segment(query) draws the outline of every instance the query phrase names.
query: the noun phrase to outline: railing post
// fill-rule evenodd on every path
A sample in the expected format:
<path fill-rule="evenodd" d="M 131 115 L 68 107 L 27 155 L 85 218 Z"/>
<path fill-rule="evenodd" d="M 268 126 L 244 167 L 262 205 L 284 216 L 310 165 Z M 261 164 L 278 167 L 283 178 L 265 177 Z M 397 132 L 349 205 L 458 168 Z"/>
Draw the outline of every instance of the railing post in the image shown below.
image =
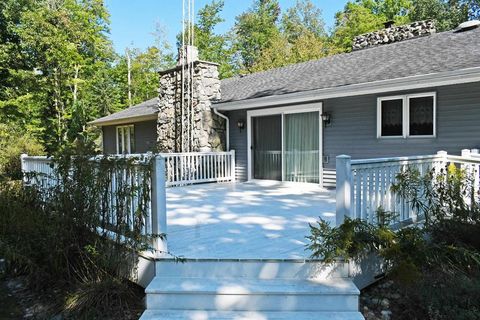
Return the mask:
<path fill-rule="evenodd" d="M 26 183 L 28 182 L 26 177 L 25 174 L 27 171 L 27 166 L 26 159 L 28 156 L 28 155 L 24 153 L 20 155 L 21 165 L 22 179 L 24 183 Z"/>
<path fill-rule="evenodd" d="M 471 151 L 468 149 L 462 149 L 461 152 L 461 156 L 464 157 L 470 157 L 471 155 Z"/>
<path fill-rule="evenodd" d="M 345 217 L 352 217 L 351 206 L 352 182 L 351 157 L 347 155 L 340 155 L 336 157 L 336 225 L 338 226 L 343 223 Z"/>
<path fill-rule="evenodd" d="M 480 166 L 477 164 L 475 164 L 474 167 L 474 189 L 477 193 L 480 187 Z M 470 156 L 474 159 L 478 160 L 480 155 L 479 154 L 479 150 L 477 149 L 471 149 Z"/>
<path fill-rule="evenodd" d="M 441 159 L 440 158 L 441 163 L 440 163 L 439 167 L 435 166 L 435 171 L 436 169 L 437 173 L 443 168 L 447 165 L 448 155 L 447 151 L 442 151 L 444 150 L 437 152 L 437 157 L 438 155 Z"/>
<path fill-rule="evenodd" d="M 159 258 L 165 256 L 168 251 L 166 238 L 161 238 L 157 236 L 162 234 L 166 235 L 167 231 L 166 202 L 165 172 L 165 158 L 159 155 L 154 156 L 152 176 L 151 195 L 152 232 L 155 236 L 153 239 L 153 248 L 156 250 L 155 255 Z"/>
<path fill-rule="evenodd" d="M 234 182 L 236 181 L 236 177 L 235 158 L 235 150 L 232 150 L 230 151 L 231 155 L 231 181 Z"/>

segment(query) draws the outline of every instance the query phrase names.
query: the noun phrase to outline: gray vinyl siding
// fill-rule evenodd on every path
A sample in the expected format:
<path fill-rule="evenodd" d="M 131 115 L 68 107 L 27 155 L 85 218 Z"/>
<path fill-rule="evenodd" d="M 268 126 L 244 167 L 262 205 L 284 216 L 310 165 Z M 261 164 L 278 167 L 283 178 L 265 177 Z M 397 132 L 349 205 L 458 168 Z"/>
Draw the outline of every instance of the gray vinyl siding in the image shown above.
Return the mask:
<path fill-rule="evenodd" d="M 154 120 L 141 122 L 133 123 L 135 132 L 135 148 L 134 153 L 143 153 L 151 151 L 155 148 L 157 137 L 156 121 Z M 111 126 L 106 126 L 102 127 L 103 137 L 103 154 L 113 154 L 117 152 L 116 147 L 116 125 Z M 124 125 L 130 125 L 128 124 L 121 124 Z"/>
<path fill-rule="evenodd" d="M 444 150 L 453 154 L 460 154 L 462 148 L 480 148 L 480 83 L 465 84 L 391 93 L 329 99 L 323 101 L 323 111 L 331 113 L 331 124 L 323 129 L 323 155 L 328 156 L 329 162 L 324 164 L 324 168 L 335 168 L 335 159 L 337 155 L 344 154 L 350 155 L 354 159 L 432 154 L 440 150 Z M 437 92 L 436 119 L 436 138 L 413 138 L 377 139 L 377 98 L 381 97 L 418 92 Z M 230 119 L 230 147 L 236 151 L 237 179 L 242 180 L 247 180 L 247 128 L 241 131 L 237 127 L 237 121 L 242 118 L 246 124 L 247 114 L 244 109 L 227 113 Z"/>
<path fill-rule="evenodd" d="M 441 150 L 460 155 L 461 149 L 470 148 L 478 148 L 480 144 L 480 83 L 473 83 L 403 92 L 396 92 L 378 95 L 369 95 L 357 97 L 349 97 L 325 100 L 323 104 L 324 112 L 331 112 L 331 125 L 324 129 L 324 155 L 328 156 L 330 161 L 324 167 L 335 168 L 335 157 L 341 154 L 351 155 L 353 159 L 433 154 Z M 436 138 L 399 138 L 385 139 L 377 138 L 377 97 L 416 92 L 437 92 Z"/>
<path fill-rule="evenodd" d="M 229 130 L 230 142 L 230 149 L 236 151 L 235 162 L 236 160 L 236 179 L 239 181 L 244 181 L 248 179 L 247 168 L 247 114 L 245 110 L 240 110 L 236 111 L 232 111 L 225 114 L 229 117 L 230 126 Z M 243 120 L 245 124 L 245 128 L 241 132 L 237 125 L 238 120 Z"/>

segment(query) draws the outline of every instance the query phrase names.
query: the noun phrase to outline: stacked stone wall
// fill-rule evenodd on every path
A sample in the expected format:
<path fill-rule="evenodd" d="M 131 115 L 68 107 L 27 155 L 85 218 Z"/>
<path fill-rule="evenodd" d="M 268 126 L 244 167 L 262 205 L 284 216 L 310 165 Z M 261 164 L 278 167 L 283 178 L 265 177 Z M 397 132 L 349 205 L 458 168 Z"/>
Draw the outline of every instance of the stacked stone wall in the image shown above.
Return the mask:
<path fill-rule="evenodd" d="M 162 73 L 160 79 L 159 96 L 158 137 L 158 151 L 163 152 L 179 152 L 220 151 L 225 150 L 225 120 L 213 113 L 211 107 L 212 101 L 220 99 L 220 83 L 217 65 L 209 62 L 195 61 L 193 65 L 193 80 L 187 85 L 187 78 L 182 82 L 182 73 L 191 74 L 192 64 L 177 67 Z M 194 103 L 188 103 L 187 86 L 193 87 L 193 99 L 189 99 Z M 182 105 L 182 83 L 183 87 L 185 100 Z"/>
<path fill-rule="evenodd" d="M 424 20 L 401 26 L 394 26 L 373 32 L 360 35 L 355 37 L 353 41 L 353 50 L 358 50 L 376 46 L 410 39 L 430 35 L 436 32 L 435 24 L 433 20 Z"/>

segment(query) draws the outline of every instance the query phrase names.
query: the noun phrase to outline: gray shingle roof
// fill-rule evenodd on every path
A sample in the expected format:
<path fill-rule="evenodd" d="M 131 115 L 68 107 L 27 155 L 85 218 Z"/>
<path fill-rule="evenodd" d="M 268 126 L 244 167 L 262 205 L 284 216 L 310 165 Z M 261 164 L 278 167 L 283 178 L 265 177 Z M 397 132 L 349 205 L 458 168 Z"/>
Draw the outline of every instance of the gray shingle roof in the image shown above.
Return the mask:
<path fill-rule="evenodd" d="M 480 67 L 480 28 L 463 32 L 455 32 L 451 31 L 439 33 L 426 37 L 418 38 L 343 54 L 336 55 L 316 60 L 243 76 L 222 80 L 221 85 L 221 100 L 216 102 L 222 103 L 275 95 L 330 88 L 382 80 L 386 80 L 476 67 Z"/>
<path fill-rule="evenodd" d="M 221 100 L 214 103 L 223 103 L 276 95 L 321 89 L 331 88 L 376 81 L 465 69 L 475 67 L 480 67 L 480 28 L 472 30 L 460 32 L 449 31 L 428 36 L 332 56 L 320 59 L 247 75 L 248 76 L 225 79 L 221 81 Z M 158 98 L 154 98 L 124 110 L 96 120 L 90 123 L 99 125 L 113 121 L 126 120 L 138 117 L 152 116 L 157 113 Z"/>
<path fill-rule="evenodd" d="M 130 119 L 140 117 L 148 116 L 152 116 L 158 113 L 158 98 L 155 98 L 148 100 L 141 103 L 118 112 L 95 120 L 89 123 L 94 125 L 121 120 Z"/>

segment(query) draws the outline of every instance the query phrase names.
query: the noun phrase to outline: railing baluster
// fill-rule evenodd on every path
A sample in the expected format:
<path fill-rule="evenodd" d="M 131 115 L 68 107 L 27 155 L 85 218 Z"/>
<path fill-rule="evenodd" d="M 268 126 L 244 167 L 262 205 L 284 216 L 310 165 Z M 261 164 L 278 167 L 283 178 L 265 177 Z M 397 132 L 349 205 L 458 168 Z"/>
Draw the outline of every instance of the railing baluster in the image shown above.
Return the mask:
<path fill-rule="evenodd" d="M 356 178 L 355 195 L 356 199 L 355 200 L 355 213 L 354 218 L 361 218 L 361 206 L 362 192 L 361 185 L 362 179 L 361 170 L 356 170 L 355 180 Z"/>

